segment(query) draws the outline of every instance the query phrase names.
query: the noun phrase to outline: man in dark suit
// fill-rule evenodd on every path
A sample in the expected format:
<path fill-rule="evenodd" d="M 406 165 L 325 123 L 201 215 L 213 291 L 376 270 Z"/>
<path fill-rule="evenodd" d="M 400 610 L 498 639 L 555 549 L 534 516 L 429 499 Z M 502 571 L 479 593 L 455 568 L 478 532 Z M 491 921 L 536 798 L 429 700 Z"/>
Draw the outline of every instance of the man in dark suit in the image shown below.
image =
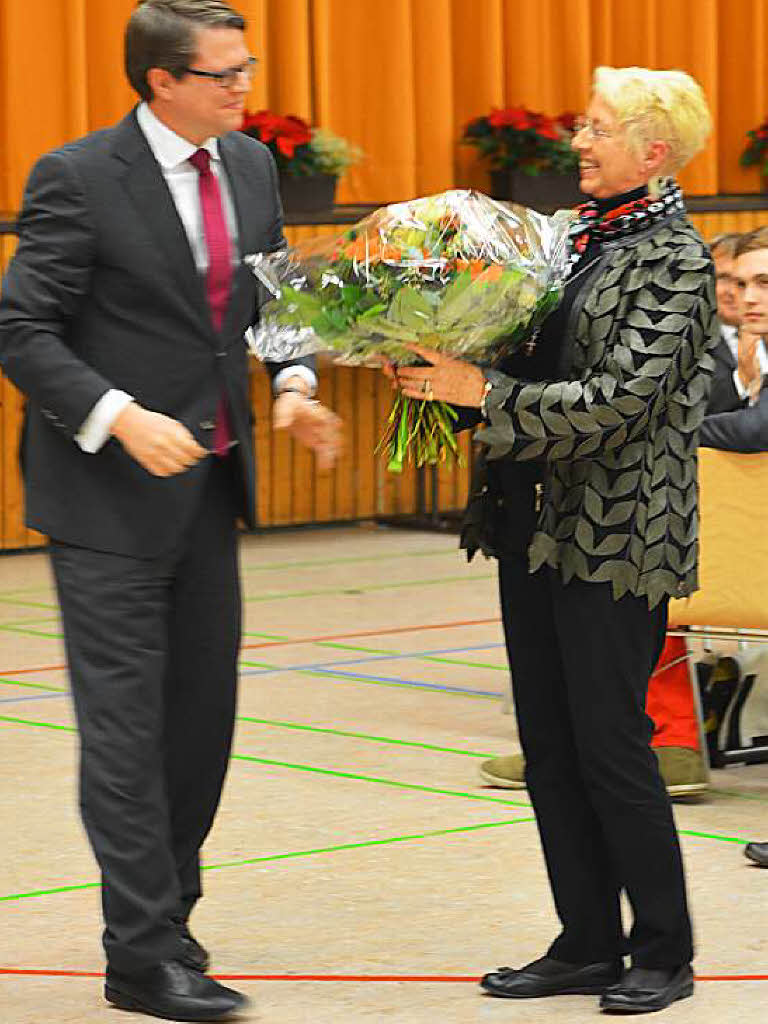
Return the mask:
<path fill-rule="evenodd" d="M 255 488 L 244 332 L 257 315 L 256 283 L 242 256 L 284 246 L 275 166 L 266 147 L 238 132 L 254 66 L 244 42 L 245 20 L 221 0 L 147 0 L 133 12 L 126 33 L 126 72 L 143 101 L 123 122 L 43 156 L 30 175 L 20 219 L 20 244 L 5 279 L 0 307 L 0 358 L 5 374 L 29 397 L 22 446 L 28 524 L 49 535 L 81 742 L 81 809 L 101 871 L 107 966 L 106 998 L 119 1006 L 178 1020 L 215 1020 L 239 1010 L 246 1000 L 206 976 L 208 955 L 190 934 L 186 921 L 201 892 L 199 849 L 213 822 L 229 758 L 234 718 L 240 610 L 236 544 L 236 518 L 253 522 Z M 310 398 L 316 379 L 310 362 L 271 366 L 277 419 L 330 465 L 338 448 L 338 418 Z"/>
<path fill-rule="evenodd" d="M 741 303 L 735 268 L 736 260 L 735 251 L 741 235 L 737 233 L 728 233 L 716 237 L 710 244 L 716 271 L 716 286 L 718 313 L 721 324 L 721 338 L 713 353 L 715 364 L 707 410 L 709 414 L 727 412 L 744 407 L 757 393 L 760 378 L 768 369 L 768 359 L 762 338 L 741 325 Z"/>
<path fill-rule="evenodd" d="M 768 377 L 762 376 L 760 389 L 755 399 L 734 410 L 706 416 L 700 430 L 700 445 L 728 451 L 752 454 L 768 451 Z M 734 249 L 734 278 L 742 308 L 743 321 L 748 330 L 763 337 L 768 336 L 768 228 L 762 228 L 740 237 Z M 768 867 L 768 842 L 752 842 L 745 847 L 745 855 L 760 866 Z"/>
<path fill-rule="evenodd" d="M 742 453 L 768 452 L 768 378 L 760 361 L 756 358 L 752 373 L 754 380 L 746 397 L 729 410 L 712 410 L 711 403 L 700 431 L 700 445 Z M 762 228 L 737 237 L 732 250 L 730 273 L 736 294 L 741 324 L 751 337 L 768 337 L 768 228 Z"/>

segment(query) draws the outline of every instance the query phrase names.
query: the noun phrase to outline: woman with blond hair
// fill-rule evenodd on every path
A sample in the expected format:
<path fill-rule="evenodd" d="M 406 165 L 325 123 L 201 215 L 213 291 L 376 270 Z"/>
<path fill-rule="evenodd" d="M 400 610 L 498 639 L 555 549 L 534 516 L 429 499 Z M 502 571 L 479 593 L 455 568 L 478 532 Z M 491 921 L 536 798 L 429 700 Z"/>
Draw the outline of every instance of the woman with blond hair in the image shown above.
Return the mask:
<path fill-rule="evenodd" d="M 704 145 L 711 125 L 701 88 L 683 72 L 601 68 L 595 72 L 591 102 L 573 141 L 580 158 L 580 187 L 592 200 L 579 208 L 571 233 L 572 267 L 562 303 L 545 323 L 532 353 L 488 371 L 417 348 L 430 366 L 398 369 L 395 382 L 407 396 L 432 398 L 474 409 L 483 453 L 461 544 L 499 558 L 501 604 L 527 783 L 535 811 L 561 931 L 545 955 L 519 970 L 504 967 L 483 977 L 482 987 L 492 995 L 519 998 L 572 993 L 600 993 L 602 1010 L 639 1013 L 660 1009 L 693 992 L 692 939 L 681 855 L 670 803 L 649 743 L 653 725 L 644 712 L 648 680 L 664 644 L 668 598 L 686 596 L 697 588 L 696 437 L 706 406 L 716 333 L 714 274 L 708 250 L 686 217 L 681 193 L 672 176 Z M 620 892 L 625 891 L 635 918 L 628 936 L 623 933 Z"/>

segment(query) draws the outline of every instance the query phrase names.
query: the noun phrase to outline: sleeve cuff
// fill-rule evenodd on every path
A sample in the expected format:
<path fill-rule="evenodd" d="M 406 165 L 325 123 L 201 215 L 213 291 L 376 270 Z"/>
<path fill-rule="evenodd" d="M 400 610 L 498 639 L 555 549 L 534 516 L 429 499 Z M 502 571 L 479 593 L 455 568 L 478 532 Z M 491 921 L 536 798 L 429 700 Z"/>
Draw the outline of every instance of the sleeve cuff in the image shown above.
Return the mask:
<path fill-rule="evenodd" d="M 292 377 L 300 377 L 306 382 L 310 389 L 309 397 L 313 397 L 317 389 L 317 377 L 313 370 L 301 363 L 281 369 L 275 376 L 272 382 L 273 394 L 276 395 L 282 390 L 281 385 L 288 379 Z"/>
<path fill-rule="evenodd" d="M 125 407 L 134 400 L 131 396 L 124 392 L 116 389 L 110 389 L 98 400 L 75 436 L 75 441 L 84 452 L 91 454 L 98 452 L 109 438 L 112 426 L 115 420 Z"/>

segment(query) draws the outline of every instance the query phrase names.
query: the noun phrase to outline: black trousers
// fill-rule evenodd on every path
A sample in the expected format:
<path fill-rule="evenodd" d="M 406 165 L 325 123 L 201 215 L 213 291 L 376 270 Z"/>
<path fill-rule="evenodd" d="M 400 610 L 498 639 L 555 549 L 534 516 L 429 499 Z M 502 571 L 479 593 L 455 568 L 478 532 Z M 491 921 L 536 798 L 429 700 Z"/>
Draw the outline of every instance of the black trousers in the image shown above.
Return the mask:
<path fill-rule="evenodd" d="M 627 595 L 614 602 L 610 585 L 573 580 L 565 586 L 558 573 L 545 567 L 531 576 L 523 556 L 499 561 L 501 605 L 521 743 L 526 761 L 526 781 L 535 812 L 552 890 L 562 930 L 548 952 L 554 959 L 577 964 L 615 960 L 628 952 L 635 966 L 650 968 L 674 967 L 691 961 L 693 950 L 681 854 L 669 799 L 650 745 L 654 725 L 645 712 L 648 681 L 664 644 L 667 612 L 666 601 L 649 611 L 646 599 Z M 635 918 L 628 938 L 623 934 L 619 895 L 625 891 Z"/>
<path fill-rule="evenodd" d="M 105 949 L 111 967 L 130 972 L 178 955 L 179 941 L 175 921 L 186 919 L 201 893 L 199 849 L 211 826 L 227 769 L 233 731 L 241 615 L 235 525 L 238 502 L 229 461 L 212 458 L 200 504 L 177 550 L 165 557 L 145 560 L 53 543 L 52 560 L 64 626 L 71 682 L 81 742 L 80 796 L 83 821 L 101 870 Z"/>

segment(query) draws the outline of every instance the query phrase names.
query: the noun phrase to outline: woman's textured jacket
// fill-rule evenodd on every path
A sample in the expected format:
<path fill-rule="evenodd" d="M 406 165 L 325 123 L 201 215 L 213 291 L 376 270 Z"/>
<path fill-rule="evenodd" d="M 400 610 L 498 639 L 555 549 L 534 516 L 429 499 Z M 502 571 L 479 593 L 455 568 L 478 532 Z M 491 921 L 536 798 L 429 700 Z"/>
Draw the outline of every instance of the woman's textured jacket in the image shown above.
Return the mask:
<path fill-rule="evenodd" d="M 493 385 L 486 399 L 487 425 L 476 436 L 487 448 L 487 459 L 537 460 L 546 462 L 540 514 L 529 550 L 531 572 L 545 564 L 559 568 L 565 583 L 572 579 L 611 583 L 615 600 L 627 593 L 645 596 L 652 608 L 664 595 L 682 597 L 698 589 L 697 451 L 699 427 L 705 412 L 713 364 L 710 353 L 718 340 L 713 266 L 708 250 L 686 216 L 677 213 L 634 236 L 603 243 L 600 259 L 591 265 L 571 311 L 556 382 L 526 382 L 489 370 L 486 375 Z M 462 544 L 494 555 L 484 542 L 483 520 L 492 511 L 482 506 L 486 493 L 480 485 L 469 500 L 475 504 Z"/>

